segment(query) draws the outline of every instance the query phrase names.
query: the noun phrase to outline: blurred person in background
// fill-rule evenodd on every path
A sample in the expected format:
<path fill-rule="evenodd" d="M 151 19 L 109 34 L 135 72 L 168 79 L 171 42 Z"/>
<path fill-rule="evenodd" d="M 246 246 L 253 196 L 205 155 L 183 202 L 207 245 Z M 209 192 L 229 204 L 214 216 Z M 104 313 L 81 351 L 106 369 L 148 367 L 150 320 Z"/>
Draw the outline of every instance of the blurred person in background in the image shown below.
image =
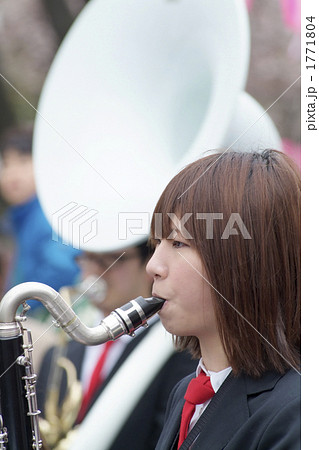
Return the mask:
<path fill-rule="evenodd" d="M 44 215 L 37 196 L 33 169 L 32 152 L 32 135 L 33 131 L 31 126 L 23 126 L 9 129 L 3 134 L 0 140 L 0 192 L 3 199 L 8 205 L 6 218 L 1 219 L 8 222 L 15 242 L 15 251 L 6 282 L 6 290 L 22 282 L 32 281 L 44 283 L 58 290 L 65 285 L 70 285 L 76 282 L 79 272 L 78 267 L 74 259 L 80 252 L 70 246 L 64 245 L 52 239 L 52 229 Z M 30 313 L 36 317 L 41 318 L 47 315 L 45 308 L 38 301 L 30 300 L 31 309 Z"/>
<path fill-rule="evenodd" d="M 10 265 L 11 258 L 13 245 L 10 239 L 7 235 L 6 229 L 3 230 L 0 222 L 0 302 L 6 291 L 6 282 Z"/>
<path fill-rule="evenodd" d="M 118 450 L 128 449 L 133 450 L 150 450 L 154 449 L 163 425 L 166 405 L 170 391 L 181 378 L 195 369 L 197 362 L 186 352 L 176 353 L 173 348 L 156 373 L 143 388 L 143 394 L 134 406 L 123 426 L 119 430 L 113 442 L 105 444 L 105 449 Z M 83 389 L 82 403 L 75 421 L 79 425 L 91 410 L 103 391 L 108 388 L 111 380 L 116 382 L 116 390 L 124 412 L 126 411 L 126 400 L 123 396 L 123 387 L 118 380 L 119 370 L 128 363 L 127 359 L 147 340 L 151 338 L 152 329 L 157 326 L 161 327 L 157 314 L 149 322 L 149 328 L 139 328 L 135 333 L 135 338 L 125 335 L 116 340 L 95 346 L 85 346 L 71 340 L 67 346 L 66 356 L 74 365 Z M 151 297 L 151 280 L 145 270 L 149 257 L 149 251 L 146 241 L 141 244 L 115 252 L 101 253 L 85 252 L 77 258 L 84 276 L 96 276 L 105 282 L 104 296 L 96 304 L 99 310 L 96 325 L 106 316 L 129 301 L 139 296 Z M 45 356 L 39 375 L 37 387 L 39 409 L 44 412 L 45 400 L 50 390 L 50 378 L 56 366 L 53 347 Z M 144 361 L 136 361 L 134 369 L 127 367 L 127 383 L 133 389 L 135 376 L 141 383 L 139 374 L 145 372 L 146 366 L 151 364 L 149 357 L 146 353 Z M 66 395 L 66 378 L 64 372 L 60 390 L 60 405 L 62 405 Z M 152 353 L 156 359 L 163 342 L 155 341 L 151 343 Z M 117 426 L 115 417 L 109 427 Z M 106 404 L 105 410 L 112 409 L 112 405 Z"/>

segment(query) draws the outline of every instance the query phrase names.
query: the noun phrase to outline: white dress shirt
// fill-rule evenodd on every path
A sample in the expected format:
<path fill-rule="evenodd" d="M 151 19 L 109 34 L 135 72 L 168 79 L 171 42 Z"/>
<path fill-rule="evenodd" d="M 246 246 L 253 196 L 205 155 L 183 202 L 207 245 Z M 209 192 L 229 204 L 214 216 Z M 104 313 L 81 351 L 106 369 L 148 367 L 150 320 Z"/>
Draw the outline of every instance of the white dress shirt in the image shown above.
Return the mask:
<path fill-rule="evenodd" d="M 201 358 L 197 367 L 196 372 L 196 378 L 202 370 L 206 375 L 210 377 L 210 381 L 215 393 L 216 393 L 231 371 L 233 369 L 230 367 L 226 368 L 218 372 L 208 371 L 204 365 L 202 358 Z M 194 413 L 189 426 L 188 432 L 190 432 L 210 402 L 212 400 L 210 399 L 202 404 L 196 405 Z"/>

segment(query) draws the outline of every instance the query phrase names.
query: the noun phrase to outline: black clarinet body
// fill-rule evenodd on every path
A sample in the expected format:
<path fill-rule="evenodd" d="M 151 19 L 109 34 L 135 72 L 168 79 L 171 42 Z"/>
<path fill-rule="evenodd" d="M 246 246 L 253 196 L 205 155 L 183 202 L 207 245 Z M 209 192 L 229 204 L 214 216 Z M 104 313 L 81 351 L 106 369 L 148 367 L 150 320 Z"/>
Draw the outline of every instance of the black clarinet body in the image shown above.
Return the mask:
<path fill-rule="evenodd" d="M 31 418 L 29 414 L 28 404 L 26 394 L 24 378 L 26 375 L 25 367 L 17 363 L 19 357 L 24 354 L 23 343 L 23 337 L 21 333 L 16 337 L 4 338 L 0 338 L 0 385 L 1 413 L 4 423 L 7 429 L 7 438 L 8 442 L 5 447 L 9 450 L 27 450 L 32 449 L 32 445 L 33 439 L 32 435 Z"/>

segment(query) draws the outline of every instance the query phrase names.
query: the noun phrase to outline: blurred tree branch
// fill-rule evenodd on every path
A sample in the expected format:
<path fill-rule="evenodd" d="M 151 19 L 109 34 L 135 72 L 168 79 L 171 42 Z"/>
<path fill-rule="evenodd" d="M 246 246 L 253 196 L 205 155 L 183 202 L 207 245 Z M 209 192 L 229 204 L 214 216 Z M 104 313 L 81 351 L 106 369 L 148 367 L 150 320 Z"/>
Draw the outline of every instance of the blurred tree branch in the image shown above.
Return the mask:
<path fill-rule="evenodd" d="M 0 134 L 8 127 L 12 126 L 16 122 L 16 118 L 13 109 L 13 107 L 8 98 L 7 91 L 5 86 L 5 82 L 1 77 L 0 80 Z M 1 65 L 1 59 L 0 62 L 0 73 L 3 73 Z"/>

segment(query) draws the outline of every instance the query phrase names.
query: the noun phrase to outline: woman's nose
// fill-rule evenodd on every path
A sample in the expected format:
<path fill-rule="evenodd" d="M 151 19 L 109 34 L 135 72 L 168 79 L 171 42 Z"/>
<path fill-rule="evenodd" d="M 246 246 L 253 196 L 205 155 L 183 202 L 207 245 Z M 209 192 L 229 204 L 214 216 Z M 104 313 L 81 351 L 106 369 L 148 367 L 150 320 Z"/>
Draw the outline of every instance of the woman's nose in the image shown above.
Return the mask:
<path fill-rule="evenodd" d="M 150 259 L 146 267 L 146 270 L 149 276 L 151 276 L 153 279 L 158 278 L 163 278 L 167 277 L 168 269 L 163 257 L 164 256 L 162 251 L 161 251 L 158 246 L 155 250 L 153 255 Z"/>

